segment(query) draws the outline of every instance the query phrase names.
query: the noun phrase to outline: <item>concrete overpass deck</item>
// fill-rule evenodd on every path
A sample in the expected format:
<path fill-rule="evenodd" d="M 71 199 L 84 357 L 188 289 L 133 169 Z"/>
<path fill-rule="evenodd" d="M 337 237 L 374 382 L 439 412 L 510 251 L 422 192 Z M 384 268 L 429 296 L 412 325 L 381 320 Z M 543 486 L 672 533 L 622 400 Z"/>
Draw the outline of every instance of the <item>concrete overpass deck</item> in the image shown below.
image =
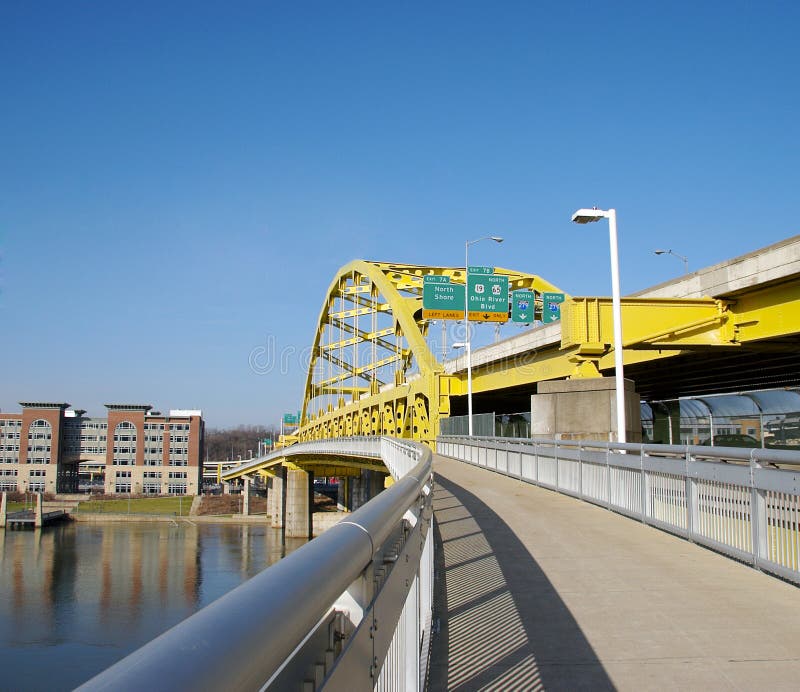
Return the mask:
<path fill-rule="evenodd" d="M 630 297 L 649 298 L 700 298 L 708 296 L 718 298 L 733 298 L 745 291 L 779 282 L 787 281 L 800 274 L 800 234 L 769 246 L 632 294 Z M 559 344 L 561 340 L 561 322 L 555 322 L 547 325 L 543 325 L 485 347 L 474 349 L 471 356 L 473 368 L 515 356 L 528 351 L 534 351 Z M 445 372 L 453 374 L 466 370 L 466 355 L 460 355 L 444 362 Z"/>
<path fill-rule="evenodd" d="M 800 591 L 794 586 L 698 546 L 593 505 L 437 455 L 434 463 L 438 588 L 436 596 L 439 630 L 433 639 L 429 690 L 572 690 L 578 689 L 795 690 L 800 678 Z"/>
<path fill-rule="evenodd" d="M 624 357 L 627 377 L 635 382 L 638 394 L 645 400 L 667 399 L 693 395 L 800 385 L 800 336 L 797 325 L 798 297 L 800 293 L 800 235 L 775 244 L 627 296 L 623 296 L 623 329 L 626 343 Z M 595 325 L 603 320 L 588 307 L 593 299 L 577 298 L 576 315 L 587 311 L 585 335 L 572 319 L 565 317 L 571 326 L 564 342 L 561 321 L 540 326 L 471 352 L 476 410 L 483 411 L 521 409 L 538 381 L 576 376 L 569 363 L 580 361 L 579 354 L 569 350 L 577 333 L 599 339 L 599 344 L 587 343 L 587 347 L 611 348 L 610 328 Z M 703 299 L 721 301 L 730 309 L 717 325 L 701 336 L 703 316 L 680 311 L 679 304 Z M 466 369 L 466 355 L 443 362 L 445 374 L 462 376 Z M 640 334 L 640 324 L 646 315 L 659 313 L 654 335 Z M 602 376 L 613 373 L 612 357 L 605 350 L 596 362 Z M 676 301 L 674 313 L 648 301 Z M 696 327 L 699 331 L 682 341 L 678 334 L 689 335 Z M 464 406 L 456 401 L 455 409 L 458 414 Z M 656 334 L 663 325 L 664 333 Z"/>

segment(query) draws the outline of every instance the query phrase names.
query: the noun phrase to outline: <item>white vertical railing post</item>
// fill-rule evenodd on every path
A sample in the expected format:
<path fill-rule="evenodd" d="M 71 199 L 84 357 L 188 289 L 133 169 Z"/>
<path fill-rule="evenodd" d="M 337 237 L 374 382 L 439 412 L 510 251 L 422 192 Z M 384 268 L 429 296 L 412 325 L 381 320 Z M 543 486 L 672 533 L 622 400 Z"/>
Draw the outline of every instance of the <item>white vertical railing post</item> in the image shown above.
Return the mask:
<path fill-rule="evenodd" d="M 641 518 L 642 522 L 647 523 L 647 520 L 650 515 L 650 498 L 648 477 L 644 465 L 644 456 L 643 445 L 639 452 L 640 463 L 640 467 L 641 513 Z"/>
<path fill-rule="evenodd" d="M 759 568 L 761 559 L 768 560 L 768 524 L 767 509 L 765 493 L 756 487 L 755 478 L 755 471 L 762 466 L 754 457 L 754 453 L 751 453 L 750 464 L 751 519 L 752 535 L 752 551 L 754 567 Z"/>
<path fill-rule="evenodd" d="M 559 478 L 559 468 L 558 441 L 557 439 L 554 447 L 555 469 L 555 489 L 560 491 Z"/>
<path fill-rule="evenodd" d="M 694 541 L 695 530 L 698 524 L 698 515 L 696 483 L 691 476 L 690 470 L 691 468 L 691 454 L 687 448 L 685 456 L 685 491 L 687 536 L 690 541 Z"/>

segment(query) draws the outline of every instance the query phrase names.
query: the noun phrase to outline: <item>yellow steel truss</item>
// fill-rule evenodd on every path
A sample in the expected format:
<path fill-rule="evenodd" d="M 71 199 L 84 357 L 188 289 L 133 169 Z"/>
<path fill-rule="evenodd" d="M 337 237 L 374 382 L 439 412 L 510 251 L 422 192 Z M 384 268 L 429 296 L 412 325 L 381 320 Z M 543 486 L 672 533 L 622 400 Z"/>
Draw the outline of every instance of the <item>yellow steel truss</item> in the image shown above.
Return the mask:
<path fill-rule="evenodd" d="M 422 319 L 422 292 L 425 275 L 446 275 L 455 283 L 464 283 L 464 269 L 358 261 L 343 266 L 330 284 L 319 315 L 305 387 L 300 427 L 287 442 L 353 435 L 390 435 L 432 442 L 438 433 L 439 421 L 450 414 L 450 396 L 465 394 L 465 373 L 447 374 L 426 344 L 428 322 Z M 676 299 L 624 298 L 622 302 L 625 363 L 653 361 L 696 350 L 750 348 L 796 348 L 796 341 L 784 342 L 783 337 L 800 333 L 800 281 L 797 277 L 783 283 L 754 289 L 726 299 Z M 553 379 L 601 376 L 613 369 L 613 334 L 610 298 L 568 297 L 562 308 L 561 340 L 510 357 L 500 358 L 474 367 L 473 390 L 480 393 Z M 499 268 L 495 272 L 508 275 L 510 290 L 526 288 L 540 293 L 559 289 L 536 275 Z"/>
<path fill-rule="evenodd" d="M 758 288 L 724 299 L 622 298 L 624 361 L 626 365 L 661 360 L 690 352 L 746 348 L 765 351 L 796 350 L 798 346 L 796 338 L 800 333 L 800 276 L 791 281 Z M 611 298 L 575 297 L 567 300 L 562 307 L 561 340 L 540 349 L 519 354 L 511 359 L 499 360 L 474 368 L 472 389 L 477 393 L 536 383 L 544 380 L 600 376 L 614 369 L 613 326 Z"/>
<path fill-rule="evenodd" d="M 461 393 L 459 378 L 444 373 L 442 365 L 431 352 L 426 342 L 428 322 L 422 318 L 422 292 L 425 275 L 446 275 L 455 283 L 464 283 L 464 268 L 422 266 L 372 262 L 357 260 L 341 268 L 332 282 L 324 299 L 312 348 L 297 439 L 304 440 L 354 435 L 388 435 L 413 438 L 432 443 L 438 432 L 439 419 L 450 413 L 450 395 Z M 509 290 L 531 289 L 539 293 L 560 290 L 537 275 L 497 268 L 495 272 L 509 276 Z"/>

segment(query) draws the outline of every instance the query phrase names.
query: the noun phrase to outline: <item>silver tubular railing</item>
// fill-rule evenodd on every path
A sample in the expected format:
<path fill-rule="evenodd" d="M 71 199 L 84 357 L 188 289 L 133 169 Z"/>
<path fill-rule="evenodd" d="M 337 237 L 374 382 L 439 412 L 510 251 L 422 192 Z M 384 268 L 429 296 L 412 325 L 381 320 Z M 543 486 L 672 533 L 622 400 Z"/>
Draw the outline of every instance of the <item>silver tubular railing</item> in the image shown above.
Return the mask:
<path fill-rule="evenodd" d="M 447 456 L 590 502 L 696 542 L 796 583 L 800 581 L 800 451 L 645 444 L 634 444 L 507 438 L 485 438 L 461 436 L 440 436 L 437 441 L 437 452 Z"/>
<path fill-rule="evenodd" d="M 381 458 L 395 477 L 395 483 L 329 530 L 85 683 L 80 690 L 318 690 L 360 689 L 421 690 L 425 677 L 430 636 L 433 583 L 432 484 L 432 452 L 425 446 L 414 442 L 375 437 L 339 439 L 297 444 L 280 451 L 286 458 L 324 453 Z"/>

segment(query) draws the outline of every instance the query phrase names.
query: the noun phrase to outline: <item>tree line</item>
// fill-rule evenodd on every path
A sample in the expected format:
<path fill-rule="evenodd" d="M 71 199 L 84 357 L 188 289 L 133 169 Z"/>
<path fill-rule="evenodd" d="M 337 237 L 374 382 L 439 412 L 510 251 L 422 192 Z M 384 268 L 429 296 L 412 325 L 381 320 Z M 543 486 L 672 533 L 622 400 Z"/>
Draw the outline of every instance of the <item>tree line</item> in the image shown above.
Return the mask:
<path fill-rule="evenodd" d="M 205 458 L 212 461 L 237 460 L 245 460 L 258 454 L 259 442 L 266 439 L 277 440 L 279 432 L 274 426 L 241 425 L 235 428 L 223 429 L 207 429 L 205 433 Z"/>

